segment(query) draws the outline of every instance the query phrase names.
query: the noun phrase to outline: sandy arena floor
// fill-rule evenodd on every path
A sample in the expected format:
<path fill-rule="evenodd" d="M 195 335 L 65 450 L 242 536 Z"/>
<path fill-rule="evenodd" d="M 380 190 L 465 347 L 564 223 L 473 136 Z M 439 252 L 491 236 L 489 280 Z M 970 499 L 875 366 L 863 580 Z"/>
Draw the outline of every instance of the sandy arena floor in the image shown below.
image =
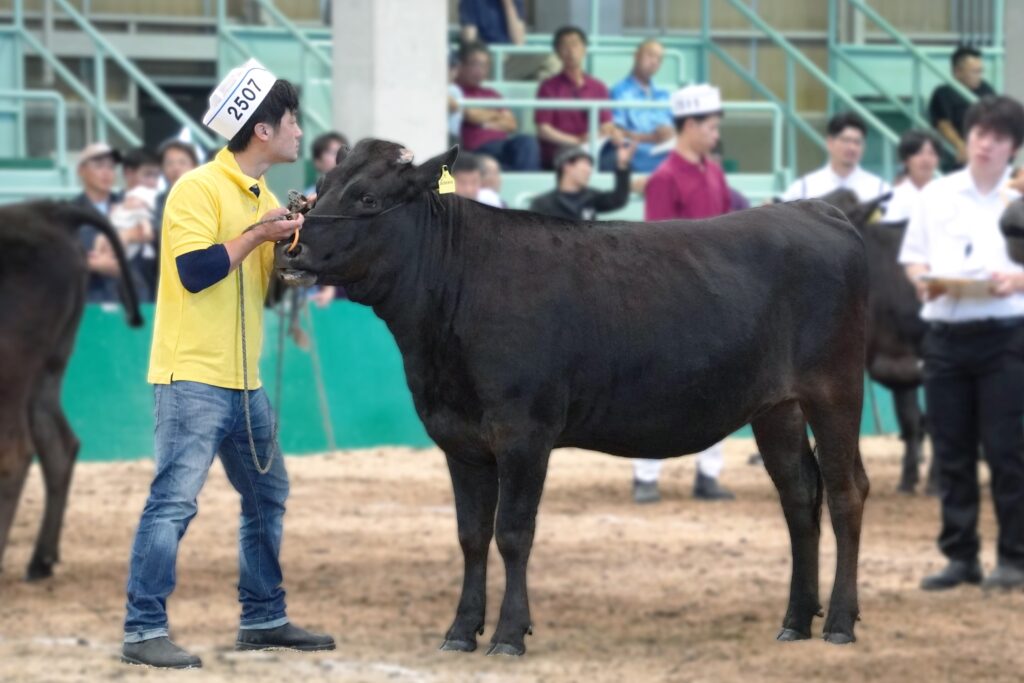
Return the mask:
<path fill-rule="evenodd" d="M 727 444 L 725 482 L 739 494 L 735 503 L 696 503 L 690 496 L 694 460 L 681 458 L 666 466 L 662 504 L 639 508 L 631 502 L 629 461 L 596 454 L 561 450 L 553 456 L 530 568 L 531 604 L 534 628 L 525 659 L 494 658 L 436 651 L 455 609 L 462 572 L 449 479 L 440 452 L 384 449 L 288 459 L 293 485 L 283 551 L 291 618 L 298 623 L 335 634 L 338 651 L 313 655 L 232 652 L 238 609 L 235 599 L 237 498 L 217 464 L 200 499 L 200 513 L 185 539 L 179 561 L 179 587 L 169 604 L 174 637 L 205 659 L 203 670 L 167 673 L 118 663 L 128 550 L 152 470 L 150 462 L 79 465 L 75 475 L 60 564 L 53 580 L 30 585 L 21 581 L 41 515 L 41 486 L 37 467 L 27 485 L 0 576 L 0 681 L 93 681 L 100 680 L 458 682 L 593 681 L 1021 681 L 1024 677 L 1024 593 L 986 595 L 974 587 L 934 596 L 916 589 L 920 576 L 943 563 L 934 545 L 938 511 L 936 499 L 896 495 L 900 443 L 887 437 L 862 442 L 872 487 L 861 554 L 861 621 L 856 646 L 837 647 L 815 640 L 787 645 L 773 641 L 785 609 L 790 571 L 789 542 L 776 494 L 763 469 L 745 464 L 753 442 L 734 439 Z M 486 644 L 492 633 L 504 582 L 499 556 L 492 547 Z M 822 598 L 826 606 L 834 568 L 834 542 L 826 516 L 822 547 Z M 984 564 L 993 567 L 994 522 L 987 490 L 983 510 Z"/>

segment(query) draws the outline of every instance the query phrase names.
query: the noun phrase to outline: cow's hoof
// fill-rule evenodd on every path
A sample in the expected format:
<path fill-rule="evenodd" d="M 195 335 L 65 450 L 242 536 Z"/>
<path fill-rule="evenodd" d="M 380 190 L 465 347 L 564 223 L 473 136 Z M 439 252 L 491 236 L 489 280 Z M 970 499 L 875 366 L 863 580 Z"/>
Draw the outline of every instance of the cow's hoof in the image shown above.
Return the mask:
<path fill-rule="evenodd" d="M 787 642 L 791 642 L 810 639 L 810 635 L 802 633 L 794 629 L 788 628 L 782 628 L 775 639 L 778 641 Z"/>
<path fill-rule="evenodd" d="M 38 564 L 34 563 L 29 565 L 25 578 L 28 582 L 43 580 L 53 577 L 53 565 L 40 563 Z"/>
<path fill-rule="evenodd" d="M 477 644 L 475 640 L 447 639 L 442 643 L 439 649 L 443 651 L 458 652 L 472 652 L 476 650 Z"/>
<path fill-rule="evenodd" d="M 823 634 L 823 639 L 827 642 L 832 644 L 841 645 L 851 644 L 855 642 L 856 638 L 852 634 L 848 634 L 837 632 L 829 633 L 827 632 Z"/>
<path fill-rule="evenodd" d="M 487 656 L 491 656 L 500 655 L 518 657 L 525 655 L 525 648 L 523 647 L 505 643 L 493 643 L 487 651 Z"/>
<path fill-rule="evenodd" d="M 915 494 L 916 490 L 916 485 L 908 482 L 901 482 L 898 486 L 896 490 L 899 494 L 911 495 Z"/>

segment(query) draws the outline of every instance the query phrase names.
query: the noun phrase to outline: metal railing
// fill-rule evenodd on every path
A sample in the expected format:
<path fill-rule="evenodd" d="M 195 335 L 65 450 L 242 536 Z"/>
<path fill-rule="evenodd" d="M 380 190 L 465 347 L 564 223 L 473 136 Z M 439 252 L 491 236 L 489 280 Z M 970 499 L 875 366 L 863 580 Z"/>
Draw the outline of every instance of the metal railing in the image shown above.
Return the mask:
<path fill-rule="evenodd" d="M 0 94 L 0 100 L 43 101 L 52 102 L 54 107 L 54 130 L 55 149 L 54 158 L 55 168 L 64 173 L 67 168 L 67 111 L 65 99 L 59 92 L 50 90 L 29 90 L 1 89 Z M 28 137 L 23 130 L 19 142 L 18 157 L 25 157 L 24 141 Z"/>
<path fill-rule="evenodd" d="M 88 19 L 84 16 L 67 0 L 52 0 L 93 42 L 95 48 L 94 65 L 95 88 L 97 100 L 105 100 L 106 76 L 105 61 L 108 57 L 118 64 L 135 84 L 144 91 L 179 124 L 190 130 L 194 140 L 208 149 L 216 149 L 219 145 L 210 135 L 144 74 L 126 57 L 98 32 Z M 98 123 L 98 138 L 105 141 L 106 134 L 104 123 L 107 119 L 101 119 Z M 20 4 L 24 0 L 15 0 Z"/>
<path fill-rule="evenodd" d="M 489 45 L 488 49 L 493 56 L 493 80 L 504 80 L 504 57 L 511 55 L 549 55 L 553 53 L 550 44 L 537 45 Z M 612 46 L 608 45 L 588 46 L 585 59 L 584 68 L 589 73 L 593 73 L 594 60 L 603 56 L 632 56 L 636 49 L 635 45 Z M 686 64 L 685 56 L 680 50 L 666 47 L 664 51 L 664 60 L 674 63 L 675 69 L 675 78 L 671 81 L 677 85 L 687 81 L 685 70 Z"/>
<path fill-rule="evenodd" d="M 782 50 L 785 56 L 786 84 L 786 97 L 784 111 L 787 116 L 787 139 L 788 157 L 791 167 L 795 168 L 796 156 L 796 128 L 807 134 L 806 122 L 797 114 L 795 100 L 795 65 L 799 64 L 813 77 L 828 89 L 832 96 L 840 100 L 851 110 L 860 115 L 871 128 L 883 137 L 882 154 L 883 171 L 887 178 L 894 176 L 894 154 L 899 138 L 890 128 L 855 99 L 775 29 L 765 22 L 756 12 L 739 0 L 723 0 L 753 25 L 765 34 L 770 41 Z M 705 42 L 719 58 L 729 64 L 725 51 L 713 44 L 711 38 L 711 0 L 702 0 L 702 36 Z M 743 68 L 731 60 L 733 70 Z M 810 138 L 820 144 L 820 134 Z M 763 94 L 767 89 L 762 86 L 757 90 Z M 858 2 L 861 0 L 847 0 L 851 2 Z M 749 83 L 755 80 L 751 77 Z"/>
<path fill-rule="evenodd" d="M 524 109 L 543 110 L 582 110 L 588 113 L 588 147 L 590 153 L 596 160 L 599 156 L 600 130 L 599 112 L 606 110 L 633 109 L 669 109 L 669 103 L 665 101 L 628 101 L 587 99 L 481 98 L 465 98 L 462 103 L 464 108 L 482 108 L 520 110 Z M 724 113 L 766 113 L 771 115 L 771 173 L 775 179 L 776 189 L 781 192 L 785 184 L 792 179 L 783 161 L 782 139 L 783 135 L 783 111 L 775 103 L 730 101 L 723 104 Z"/>

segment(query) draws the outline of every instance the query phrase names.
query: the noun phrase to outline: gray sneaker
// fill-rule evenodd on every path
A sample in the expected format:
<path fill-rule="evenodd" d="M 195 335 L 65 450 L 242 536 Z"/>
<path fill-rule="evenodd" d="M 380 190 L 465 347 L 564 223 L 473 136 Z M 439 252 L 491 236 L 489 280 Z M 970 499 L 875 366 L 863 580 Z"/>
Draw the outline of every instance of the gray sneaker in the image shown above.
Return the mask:
<path fill-rule="evenodd" d="M 170 641 L 167 635 L 134 643 L 123 643 L 121 661 L 128 664 L 177 669 L 200 668 L 202 664 L 200 658 L 187 652 Z"/>
<path fill-rule="evenodd" d="M 732 500 L 736 497 L 731 491 L 721 485 L 717 479 L 703 475 L 698 471 L 696 477 L 693 494 L 696 499 L 709 501 L 726 500 Z"/>
<path fill-rule="evenodd" d="M 314 633 L 298 627 L 289 622 L 281 626 L 270 629 L 240 629 L 236 640 L 235 649 L 241 650 L 287 649 L 307 652 L 312 651 L 335 650 L 335 641 L 330 635 Z"/>
<path fill-rule="evenodd" d="M 634 479 L 633 486 L 633 492 L 634 502 L 638 504 L 648 504 L 660 502 L 660 494 L 657 481 L 651 482 L 645 482 Z"/>

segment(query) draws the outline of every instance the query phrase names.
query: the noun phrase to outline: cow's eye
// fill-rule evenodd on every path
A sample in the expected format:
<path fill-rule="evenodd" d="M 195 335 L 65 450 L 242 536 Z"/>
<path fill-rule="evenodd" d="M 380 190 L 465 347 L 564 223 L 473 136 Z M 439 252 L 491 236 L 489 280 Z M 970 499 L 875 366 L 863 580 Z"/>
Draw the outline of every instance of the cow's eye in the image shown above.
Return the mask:
<path fill-rule="evenodd" d="M 359 200 L 363 205 L 367 207 L 372 207 L 376 206 L 376 199 L 372 195 L 366 194 Z"/>

